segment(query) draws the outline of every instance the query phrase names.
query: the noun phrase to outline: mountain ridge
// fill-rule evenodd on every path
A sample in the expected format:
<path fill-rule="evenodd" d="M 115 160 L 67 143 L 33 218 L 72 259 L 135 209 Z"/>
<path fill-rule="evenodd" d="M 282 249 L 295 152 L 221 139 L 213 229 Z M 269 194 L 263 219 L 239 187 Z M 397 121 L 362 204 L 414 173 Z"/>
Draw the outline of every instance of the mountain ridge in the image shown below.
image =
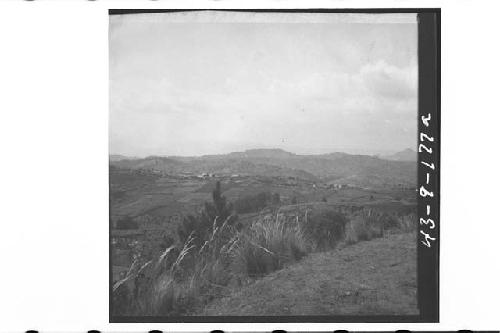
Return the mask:
<path fill-rule="evenodd" d="M 298 178 L 310 181 L 322 180 L 327 181 L 336 180 L 341 183 L 351 183 L 361 185 L 371 185 L 400 183 L 405 184 L 416 184 L 416 162 L 385 159 L 368 155 L 353 155 L 339 152 L 314 155 L 299 155 L 280 149 L 251 149 L 241 152 L 233 152 L 226 154 L 184 157 L 178 156 L 149 156 L 145 158 L 110 160 L 110 165 L 122 168 L 133 169 L 144 169 L 160 171 L 166 173 L 210 173 L 231 175 L 232 174 L 268 176 L 273 177 L 277 176 Z"/>
<path fill-rule="evenodd" d="M 381 158 L 384 159 L 396 161 L 409 161 L 416 162 L 417 160 L 417 152 L 411 148 L 407 148 L 402 151 L 397 152 L 391 155 L 382 156 Z"/>

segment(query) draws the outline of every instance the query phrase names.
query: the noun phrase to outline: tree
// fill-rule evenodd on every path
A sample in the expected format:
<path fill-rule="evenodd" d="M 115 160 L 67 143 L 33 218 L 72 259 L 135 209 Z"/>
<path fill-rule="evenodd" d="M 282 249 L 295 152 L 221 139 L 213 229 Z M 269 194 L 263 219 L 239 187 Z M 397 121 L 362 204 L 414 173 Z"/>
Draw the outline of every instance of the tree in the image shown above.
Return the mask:
<path fill-rule="evenodd" d="M 232 226 L 237 219 L 237 215 L 233 214 L 233 206 L 222 194 L 220 181 L 217 181 L 215 188 L 212 193 L 212 202 L 205 202 L 204 207 L 199 214 L 195 216 L 191 215 L 185 217 L 178 229 L 178 235 L 181 242 L 186 241 L 190 234 L 195 238 L 194 243 L 197 246 L 201 246 L 212 232 L 213 228 L 220 227 L 225 222 Z"/>
<path fill-rule="evenodd" d="M 205 202 L 204 209 L 201 214 L 205 220 L 212 225 L 214 224 L 218 227 L 223 223 L 229 218 L 228 224 L 234 223 L 234 218 L 232 217 L 233 211 L 233 206 L 222 194 L 220 181 L 217 181 L 215 189 L 212 192 L 212 202 Z"/>
<path fill-rule="evenodd" d="M 274 193 L 272 196 L 272 204 L 276 205 L 280 204 L 281 200 L 280 198 L 280 194 L 278 193 Z"/>

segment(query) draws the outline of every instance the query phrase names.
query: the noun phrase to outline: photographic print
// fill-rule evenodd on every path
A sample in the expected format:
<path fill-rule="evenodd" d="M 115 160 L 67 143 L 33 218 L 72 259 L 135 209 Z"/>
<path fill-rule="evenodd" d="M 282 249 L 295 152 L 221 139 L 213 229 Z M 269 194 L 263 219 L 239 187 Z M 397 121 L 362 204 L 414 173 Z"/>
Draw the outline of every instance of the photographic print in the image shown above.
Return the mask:
<path fill-rule="evenodd" d="M 403 12 L 251 11 L 209 10 L 149 12 L 110 10 L 109 33 L 110 118 L 109 131 L 110 276 L 110 321 L 153 321 L 428 321 L 437 319 L 437 288 L 439 116 L 437 106 L 436 13 Z M 424 28 L 429 30 L 429 36 L 421 36 Z M 422 71 L 430 73 L 422 82 Z"/>

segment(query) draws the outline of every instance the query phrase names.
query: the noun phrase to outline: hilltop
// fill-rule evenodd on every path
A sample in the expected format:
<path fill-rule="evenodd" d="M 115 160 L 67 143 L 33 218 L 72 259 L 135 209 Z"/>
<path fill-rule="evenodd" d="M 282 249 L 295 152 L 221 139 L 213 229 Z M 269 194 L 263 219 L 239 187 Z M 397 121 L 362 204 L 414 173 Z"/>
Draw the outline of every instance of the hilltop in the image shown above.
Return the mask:
<path fill-rule="evenodd" d="M 138 159 L 135 157 L 131 157 L 123 155 L 117 154 L 110 154 L 109 157 L 109 161 L 111 162 L 115 162 L 123 160 L 127 160 Z"/>

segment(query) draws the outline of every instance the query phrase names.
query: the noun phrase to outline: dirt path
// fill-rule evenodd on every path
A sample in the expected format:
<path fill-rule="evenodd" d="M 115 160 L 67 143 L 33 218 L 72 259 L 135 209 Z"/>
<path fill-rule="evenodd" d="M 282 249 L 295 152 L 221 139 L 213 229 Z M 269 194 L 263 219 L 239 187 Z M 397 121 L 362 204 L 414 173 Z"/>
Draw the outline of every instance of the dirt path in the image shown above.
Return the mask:
<path fill-rule="evenodd" d="M 273 273 L 225 298 L 219 299 L 208 305 L 200 315 L 331 315 L 345 315 L 418 314 L 417 306 L 416 259 L 416 243 L 414 234 L 401 234 L 359 243 L 338 250 L 312 254 L 295 264 L 282 270 Z"/>

